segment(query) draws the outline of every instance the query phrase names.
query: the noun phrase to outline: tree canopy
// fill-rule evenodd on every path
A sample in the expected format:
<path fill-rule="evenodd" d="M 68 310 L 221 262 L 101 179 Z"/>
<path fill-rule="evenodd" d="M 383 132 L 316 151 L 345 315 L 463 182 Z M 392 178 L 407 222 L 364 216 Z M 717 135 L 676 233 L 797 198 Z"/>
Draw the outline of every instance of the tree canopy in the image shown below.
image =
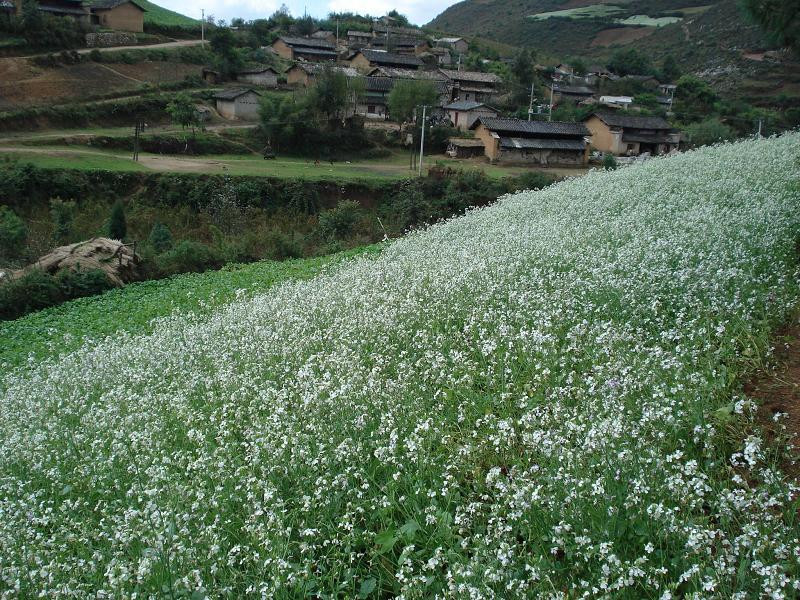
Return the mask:
<path fill-rule="evenodd" d="M 392 119 L 398 122 L 410 121 L 415 109 L 423 105 L 434 105 L 439 98 L 434 83 L 430 81 L 412 80 L 401 80 L 396 82 L 388 97 L 388 108 Z"/>
<path fill-rule="evenodd" d="M 795 50 L 800 50 L 800 0 L 743 0 L 742 3 L 747 13 L 769 34 L 779 43 L 791 47 Z"/>

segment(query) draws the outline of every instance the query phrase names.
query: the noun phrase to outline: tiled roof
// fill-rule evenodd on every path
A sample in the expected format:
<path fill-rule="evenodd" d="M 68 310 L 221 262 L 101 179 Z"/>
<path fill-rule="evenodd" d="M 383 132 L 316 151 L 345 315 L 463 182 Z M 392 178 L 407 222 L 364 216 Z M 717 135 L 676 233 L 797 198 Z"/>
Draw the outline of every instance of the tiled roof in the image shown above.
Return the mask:
<path fill-rule="evenodd" d="M 575 86 L 561 85 L 555 84 L 553 88 L 554 92 L 563 94 L 586 95 L 590 96 L 594 94 L 593 90 L 587 87 L 583 86 Z"/>
<path fill-rule="evenodd" d="M 334 50 L 335 46 L 333 43 L 320 39 L 297 37 L 282 36 L 278 38 L 290 47 L 303 47 L 325 49 L 330 50 Z"/>
<path fill-rule="evenodd" d="M 422 61 L 415 56 L 400 55 L 391 53 L 367 49 L 364 49 L 360 51 L 368 61 L 380 65 L 382 64 L 393 65 L 422 66 Z"/>
<path fill-rule="evenodd" d="M 580 136 L 587 136 L 591 134 L 583 123 L 567 122 L 525 121 L 518 119 L 510 119 L 490 118 L 480 117 L 471 128 L 475 129 L 481 123 L 490 130 L 501 133 L 536 135 L 542 136 L 553 135 Z"/>
<path fill-rule="evenodd" d="M 277 75 L 279 72 L 274 68 L 270 66 L 261 66 L 257 67 L 242 69 L 237 71 L 237 74 L 258 74 L 263 73 L 267 71 L 270 71 Z"/>
<path fill-rule="evenodd" d="M 90 3 L 90 9 L 107 10 L 112 9 L 118 6 L 125 4 L 129 2 L 141 10 L 146 12 L 146 9 L 134 0 L 92 0 Z"/>
<path fill-rule="evenodd" d="M 498 83 L 503 82 L 501 78 L 493 73 L 489 73 L 440 69 L 440 72 L 445 75 L 448 79 L 462 81 L 489 83 Z"/>
<path fill-rule="evenodd" d="M 477 109 L 478 108 L 486 106 L 482 103 L 474 101 L 458 101 L 450 104 L 444 107 L 445 109 L 449 110 L 468 111 Z"/>
<path fill-rule="evenodd" d="M 322 72 L 327 68 L 329 68 L 336 72 L 342 72 L 346 77 L 351 78 L 360 76 L 359 72 L 355 69 L 351 67 L 344 67 L 327 64 L 311 63 L 299 63 L 290 68 L 299 68 L 309 74 L 316 75 Z"/>
<path fill-rule="evenodd" d="M 446 81 L 446 77 L 437 71 L 425 71 L 383 66 L 377 68 L 373 71 L 373 75 L 385 76 L 388 77 L 406 79 L 416 79 L 440 81 Z"/>
<path fill-rule="evenodd" d="M 520 138 L 500 137 L 500 144 L 501 148 L 512 149 L 540 149 L 563 150 L 570 150 L 581 151 L 585 150 L 586 145 L 584 140 L 559 139 L 537 138 Z"/>
<path fill-rule="evenodd" d="M 293 52 L 296 54 L 300 54 L 326 56 L 330 56 L 334 57 L 338 55 L 334 50 L 322 48 L 302 47 L 293 47 Z"/>
<path fill-rule="evenodd" d="M 669 130 L 672 128 L 665 119 L 658 117 L 631 116 L 612 112 L 599 111 L 592 114 L 611 127 L 662 130 Z"/>
<path fill-rule="evenodd" d="M 228 89 L 218 92 L 212 96 L 216 99 L 225 100 L 233 100 L 249 92 L 255 93 L 255 94 L 261 96 L 258 92 L 249 88 L 235 88 L 233 89 Z"/>

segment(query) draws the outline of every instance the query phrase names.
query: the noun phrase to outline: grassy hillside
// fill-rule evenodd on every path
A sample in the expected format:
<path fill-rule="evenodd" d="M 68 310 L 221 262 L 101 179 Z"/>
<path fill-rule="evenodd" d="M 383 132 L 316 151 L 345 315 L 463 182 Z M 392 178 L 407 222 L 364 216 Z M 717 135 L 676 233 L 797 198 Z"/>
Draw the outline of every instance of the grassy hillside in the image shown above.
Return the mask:
<path fill-rule="evenodd" d="M 70 354 L 37 359 L 0 375 L 0 593 L 11 595 L 246 597 L 564 598 L 791 597 L 800 586 L 800 530 L 793 490 L 775 469 L 780 440 L 768 447 L 750 421 L 753 405 L 741 392 L 742 377 L 765 358 L 772 332 L 798 301 L 797 257 L 800 133 L 779 138 L 719 146 L 525 192 L 397 241 L 375 256 L 355 258 L 324 274 L 239 297 L 198 314 L 182 312 L 133 333 L 74 345 Z M 136 302 L 106 306 L 110 313 L 136 313 Z"/>
<path fill-rule="evenodd" d="M 147 11 L 144 17 L 145 23 L 149 23 L 166 26 L 191 26 L 199 24 L 199 19 L 191 18 L 162 7 L 148 0 L 136 0 Z"/>

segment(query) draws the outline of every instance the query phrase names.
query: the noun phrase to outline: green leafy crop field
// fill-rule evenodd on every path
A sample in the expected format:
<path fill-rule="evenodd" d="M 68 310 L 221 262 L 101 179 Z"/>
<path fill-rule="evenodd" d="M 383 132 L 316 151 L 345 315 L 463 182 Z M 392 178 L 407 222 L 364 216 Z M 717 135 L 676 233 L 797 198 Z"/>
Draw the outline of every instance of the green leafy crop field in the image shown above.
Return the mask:
<path fill-rule="evenodd" d="M 743 378 L 765 361 L 773 331 L 795 311 L 798 301 L 800 133 L 787 136 L 708 148 L 505 197 L 494 205 L 407 235 L 375 255 L 350 258 L 313 277 L 260 288 L 256 274 L 226 287 L 224 302 L 214 298 L 203 280 L 180 280 L 175 309 L 168 317 L 104 339 L 89 335 L 52 351 L 35 347 L 31 360 L 0 373 L 0 593 L 12 597 L 513 598 L 791 598 L 800 590 L 800 527 L 796 489 L 776 466 L 787 440 L 765 440 L 754 420 L 755 404 L 743 391 Z M 80 308 L 42 324 L 57 346 L 73 320 L 145 321 L 136 305 L 151 305 L 146 296 L 118 304 L 108 295 L 107 316 Z"/>

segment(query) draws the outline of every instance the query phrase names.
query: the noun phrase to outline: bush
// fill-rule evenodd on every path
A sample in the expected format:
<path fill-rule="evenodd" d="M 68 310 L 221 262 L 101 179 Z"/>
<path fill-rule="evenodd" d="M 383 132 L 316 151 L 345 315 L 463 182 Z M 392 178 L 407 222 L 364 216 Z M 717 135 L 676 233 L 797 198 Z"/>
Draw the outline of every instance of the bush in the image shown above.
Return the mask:
<path fill-rule="evenodd" d="M 618 165 L 616 159 L 614 155 L 610 153 L 606 153 L 603 157 L 602 165 L 604 169 L 609 170 L 613 170 L 617 169 Z"/>
<path fill-rule="evenodd" d="M 735 137 L 735 132 L 728 126 L 716 118 L 712 118 L 690 125 L 685 129 L 685 133 L 691 145 L 695 147 L 714 144 L 731 140 Z"/>
<path fill-rule="evenodd" d="M 5 284 L 0 284 L 0 319 L 7 320 L 14 319 L 34 311 L 58 304 L 64 300 L 60 286 L 54 277 L 39 269 L 34 269 L 20 278 Z"/>
<path fill-rule="evenodd" d="M 79 269 L 74 271 L 65 269 L 58 272 L 54 279 L 59 287 L 62 295 L 65 300 L 95 295 L 99 294 L 113 287 L 111 282 L 103 271 L 98 269 L 93 269 L 84 271 Z"/>
<path fill-rule="evenodd" d="M 192 272 L 202 272 L 222 266 L 223 261 L 216 251 L 204 244 L 188 240 L 183 240 L 177 244 L 169 251 L 161 254 L 156 259 L 157 269 L 164 275 Z"/>
<path fill-rule="evenodd" d="M 15 257 L 20 255 L 26 241 L 28 233 L 27 228 L 23 220 L 12 210 L 6 206 L 0 206 L 0 252 L 7 256 Z"/>
<path fill-rule="evenodd" d="M 361 208 L 358 203 L 350 200 L 344 200 L 339 202 L 336 208 L 324 211 L 319 216 L 319 232 L 324 239 L 331 240 L 338 238 L 344 238 L 351 234 L 354 225 L 358 222 L 361 217 Z"/>
<path fill-rule="evenodd" d="M 64 201 L 57 197 L 50 200 L 50 213 L 54 228 L 54 238 L 55 242 L 61 244 L 68 243 L 72 232 L 72 226 L 75 218 L 76 208 L 76 203 L 73 201 Z"/>
<path fill-rule="evenodd" d="M 173 242 L 171 233 L 167 226 L 159 222 L 156 222 L 151 230 L 148 240 L 150 244 L 156 252 L 161 253 L 169 251 L 173 247 Z"/>
<path fill-rule="evenodd" d="M 532 171 L 523 174 L 511 181 L 509 187 L 509 191 L 532 190 L 542 189 L 551 185 L 555 182 L 555 178 L 551 175 L 540 172 Z"/>
<path fill-rule="evenodd" d="M 266 237 L 267 242 L 270 248 L 269 257 L 275 260 L 284 260 L 292 258 L 300 258 L 303 254 L 302 246 L 296 236 L 292 236 L 276 230 L 272 230 Z"/>

